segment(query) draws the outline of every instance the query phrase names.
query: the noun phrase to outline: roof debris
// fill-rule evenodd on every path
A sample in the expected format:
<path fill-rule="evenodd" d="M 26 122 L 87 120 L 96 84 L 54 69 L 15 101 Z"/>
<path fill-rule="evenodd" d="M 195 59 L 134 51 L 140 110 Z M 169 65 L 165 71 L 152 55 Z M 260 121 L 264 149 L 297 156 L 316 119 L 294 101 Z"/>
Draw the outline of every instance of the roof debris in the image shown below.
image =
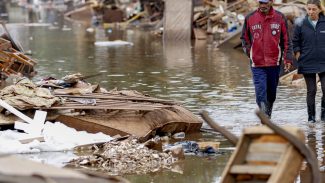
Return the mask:
<path fill-rule="evenodd" d="M 50 90 L 43 88 L 38 87 L 28 79 L 27 78 L 23 78 L 16 83 L 17 84 L 11 85 L 6 87 L 0 91 L 0 98 L 6 102 L 10 105 L 20 110 L 31 109 L 35 107 L 51 107 L 53 104 L 61 102 L 60 98 L 56 97 L 55 96 L 51 94 Z"/>

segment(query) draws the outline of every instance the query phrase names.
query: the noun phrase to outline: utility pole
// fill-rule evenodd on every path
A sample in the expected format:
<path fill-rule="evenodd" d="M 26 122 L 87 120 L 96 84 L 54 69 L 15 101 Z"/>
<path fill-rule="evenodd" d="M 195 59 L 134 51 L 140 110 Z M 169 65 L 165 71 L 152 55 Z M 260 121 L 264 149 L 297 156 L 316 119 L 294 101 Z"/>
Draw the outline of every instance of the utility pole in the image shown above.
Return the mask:
<path fill-rule="evenodd" d="M 192 30 L 193 8 L 193 0 L 165 0 L 164 24 L 164 40 L 190 40 L 191 38 Z"/>

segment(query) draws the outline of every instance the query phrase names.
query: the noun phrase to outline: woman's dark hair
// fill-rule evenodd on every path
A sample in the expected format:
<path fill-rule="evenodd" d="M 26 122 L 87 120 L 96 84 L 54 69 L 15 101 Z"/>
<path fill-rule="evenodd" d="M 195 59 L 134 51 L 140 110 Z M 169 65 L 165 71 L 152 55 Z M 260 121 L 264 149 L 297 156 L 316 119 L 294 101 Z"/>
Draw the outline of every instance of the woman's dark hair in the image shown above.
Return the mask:
<path fill-rule="evenodd" d="M 308 5 L 309 4 L 313 4 L 317 6 L 321 11 L 321 12 L 319 13 L 324 15 L 324 11 L 325 13 L 324 8 L 320 0 L 308 0 L 306 4 Z"/>

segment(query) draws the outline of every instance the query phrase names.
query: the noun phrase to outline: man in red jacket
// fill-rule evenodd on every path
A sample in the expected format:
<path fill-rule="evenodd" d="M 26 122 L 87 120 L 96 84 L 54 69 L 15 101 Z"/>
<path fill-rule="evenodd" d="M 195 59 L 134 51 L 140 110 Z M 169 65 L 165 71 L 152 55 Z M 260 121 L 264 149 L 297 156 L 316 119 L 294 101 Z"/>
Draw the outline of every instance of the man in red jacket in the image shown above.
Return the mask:
<path fill-rule="evenodd" d="M 276 98 L 276 94 L 279 78 L 281 61 L 284 59 L 285 71 L 287 71 L 291 68 L 293 55 L 293 51 L 291 41 L 289 37 L 288 26 L 285 16 L 280 12 L 273 9 L 272 4 L 273 4 L 272 0 L 258 0 L 259 4 L 258 9 L 247 15 L 245 19 L 241 37 L 243 49 L 250 60 L 253 79 L 255 87 L 256 101 L 259 107 L 267 116 L 271 117 L 273 104 Z"/>

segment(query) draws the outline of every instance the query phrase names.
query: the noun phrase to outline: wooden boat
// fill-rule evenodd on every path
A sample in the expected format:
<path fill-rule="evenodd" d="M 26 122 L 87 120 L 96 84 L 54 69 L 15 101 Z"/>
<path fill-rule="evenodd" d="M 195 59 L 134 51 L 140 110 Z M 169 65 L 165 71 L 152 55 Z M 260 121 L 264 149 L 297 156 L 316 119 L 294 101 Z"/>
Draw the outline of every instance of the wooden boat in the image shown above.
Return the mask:
<path fill-rule="evenodd" d="M 299 172 L 303 159 L 303 157 L 297 149 L 283 137 L 274 133 L 274 131 L 265 126 L 261 126 L 257 127 L 245 128 L 235 150 L 227 164 L 222 176 L 222 183 L 254 183 L 258 182 L 260 183 L 264 182 L 271 183 L 281 183 L 294 182 Z M 284 129 L 303 143 L 305 138 L 303 132 L 297 128 L 293 127 L 284 127 Z"/>
<path fill-rule="evenodd" d="M 321 176 L 317 159 L 314 152 L 309 149 L 305 143 L 303 131 L 295 127 L 280 127 L 271 122 L 269 118 L 261 111 L 257 110 L 256 114 L 264 126 L 260 126 L 244 129 L 244 132 L 240 139 L 227 130 L 216 123 L 209 116 L 207 111 L 203 111 L 199 114 L 207 123 L 211 128 L 225 136 L 233 145 L 236 145 L 236 149 L 227 164 L 222 175 L 221 183 L 289 183 L 294 182 L 299 172 L 303 158 L 305 159 L 310 170 L 311 174 L 309 182 L 317 183 L 321 183 Z"/>

